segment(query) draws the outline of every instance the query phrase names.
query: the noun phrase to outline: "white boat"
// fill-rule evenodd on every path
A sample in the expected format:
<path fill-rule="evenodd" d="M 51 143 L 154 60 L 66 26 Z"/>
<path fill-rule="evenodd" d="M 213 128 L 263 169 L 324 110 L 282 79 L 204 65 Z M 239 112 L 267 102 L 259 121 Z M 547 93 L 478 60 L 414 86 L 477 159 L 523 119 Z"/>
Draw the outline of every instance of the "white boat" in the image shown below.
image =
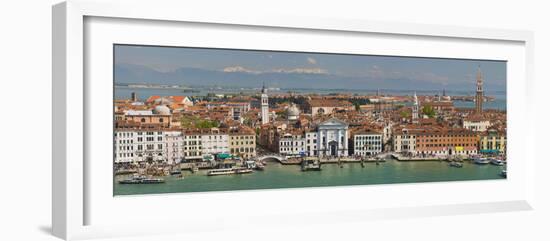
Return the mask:
<path fill-rule="evenodd" d="M 148 177 L 144 175 L 138 175 L 136 174 L 130 178 L 122 180 L 119 181 L 120 184 L 160 184 L 166 182 L 163 180 L 165 179 Z"/>
<path fill-rule="evenodd" d="M 208 176 L 224 175 L 228 175 L 233 174 L 236 172 L 231 168 L 225 168 L 221 169 L 217 169 L 209 170 L 207 173 Z"/>
<path fill-rule="evenodd" d="M 504 164 L 505 163 L 501 160 L 496 158 L 491 158 L 490 161 L 491 164 L 499 166 L 503 166 Z"/>
<path fill-rule="evenodd" d="M 505 169 L 501 171 L 500 175 L 505 178 L 507 177 L 507 170 Z"/>
<path fill-rule="evenodd" d="M 252 169 L 246 168 L 234 168 L 235 175 L 236 174 L 243 174 L 252 173 L 253 171 Z"/>
<path fill-rule="evenodd" d="M 490 160 L 484 157 L 479 156 L 475 156 L 473 159 L 475 164 L 483 165 L 491 163 L 490 162 Z"/>
<path fill-rule="evenodd" d="M 463 167 L 463 164 L 459 162 L 453 161 L 448 164 L 452 167 L 456 167 L 459 168 Z"/>
<path fill-rule="evenodd" d="M 252 173 L 253 171 L 252 169 L 246 168 L 224 168 L 220 169 L 214 169 L 207 172 L 208 177 L 209 176 L 226 175 L 239 174 L 243 174 Z"/>

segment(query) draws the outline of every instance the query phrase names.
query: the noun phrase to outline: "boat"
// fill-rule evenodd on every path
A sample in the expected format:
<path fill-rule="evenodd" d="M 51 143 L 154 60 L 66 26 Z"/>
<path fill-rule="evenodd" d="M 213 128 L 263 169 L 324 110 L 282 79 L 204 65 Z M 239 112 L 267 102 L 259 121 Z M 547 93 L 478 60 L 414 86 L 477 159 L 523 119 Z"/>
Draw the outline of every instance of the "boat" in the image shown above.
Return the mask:
<path fill-rule="evenodd" d="M 253 171 L 252 169 L 246 168 L 234 168 L 235 174 L 243 174 L 252 173 Z"/>
<path fill-rule="evenodd" d="M 220 168 L 222 169 L 217 169 L 209 170 L 207 173 L 208 176 L 227 175 L 238 174 L 243 174 L 252 173 L 253 171 L 252 169 L 246 168 Z"/>
<path fill-rule="evenodd" d="M 499 166 L 503 166 L 504 164 L 505 163 L 501 160 L 496 158 L 491 158 L 490 161 L 491 164 Z"/>
<path fill-rule="evenodd" d="M 234 170 L 231 168 L 220 168 L 222 169 L 217 169 L 209 170 L 207 173 L 208 176 L 225 175 L 227 175 L 234 174 Z"/>
<path fill-rule="evenodd" d="M 262 171 L 266 168 L 265 167 L 263 164 L 259 163 L 257 163 L 255 169 L 258 170 Z"/>
<path fill-rule="evenodd" d="M 489 164 L 490 162 L 491 161 L 486 158 L 478 156 L 475 156 L 473 159 L 475 164 L 482 165 Z"/>
<path fill-rule="evenodd" d="M 170 175 L 181 175 L 182 171 L 181 173 L 181 169 L 175 169 L 170 171 Z"/>
<path fill-rule="evenodd" d="M 502 177 L 506 178 L 507 176 L 507 170 L 505 169 L 503 169 L 500 174 Z"/>
<path fill-rule="evenodd" d="M 321 170 L 321 166 L 320 161 L 316 160 L 303 160 L 301 164 L 301 171 L 319 171 Z M 341 165 L 340 167 L 342 167 Z"/>
<path fill-rule="evenodd" d="M 131 178 L 122 180 L 119 181 L 120 184 L 158 184 L 166 182 L 163 179 L 159 178 L 155 178 L 149 177 L 142 175 L 135 175 Z"/>
<path fill-rule="evenodd" d="M 451 161 L 449 165 L 452 167 L 462 168 L 463 166 L 463 164 L 459 162 L 455 161 Z"/>
<path fill-rule="evenodd" d="M 258 165 L 255 161 L 248 160 L 250 161 L 245 161 L 244 165 L 245 163 L 246 168 L 251 169 L 256 169 Z"/>

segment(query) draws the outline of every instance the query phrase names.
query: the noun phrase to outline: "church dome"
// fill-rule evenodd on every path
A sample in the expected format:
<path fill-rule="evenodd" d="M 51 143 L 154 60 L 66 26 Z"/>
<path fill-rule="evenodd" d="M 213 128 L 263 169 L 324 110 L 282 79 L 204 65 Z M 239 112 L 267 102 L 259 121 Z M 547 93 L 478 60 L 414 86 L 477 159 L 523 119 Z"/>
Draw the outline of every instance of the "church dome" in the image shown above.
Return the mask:
<path fill-rule="evenodd" d="M 155 114 L 164 115 L 169 115 L 171 114 L 170 110 L 167 106 L 163 105 L 159 105 L 157 106 L 153 109 L 153 113 Z"/>
<path fill-rule="evenodd" d="M 298 119 L 299 113 L 300 115 L 300 110 L 298 108 L 295 104 L 292 104 L 287 110 L 287 116 L 289 120 L 294 120 Z"/>

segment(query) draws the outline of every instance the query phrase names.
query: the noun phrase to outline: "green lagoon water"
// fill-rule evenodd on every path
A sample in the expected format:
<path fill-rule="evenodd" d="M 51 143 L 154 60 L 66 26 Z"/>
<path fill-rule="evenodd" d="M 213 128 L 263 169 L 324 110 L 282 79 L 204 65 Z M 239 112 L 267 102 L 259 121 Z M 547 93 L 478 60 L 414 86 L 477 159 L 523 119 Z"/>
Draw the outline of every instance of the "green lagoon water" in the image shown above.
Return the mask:
<path fill-rule="evenodd" d="M 167 181 L 162 184 L 141 184 L 137 185 L 119 184 L 118 181 L 129 176 L 117 176 L 114 185 L 114 195 L 148 194 L 169 193 L 219 191 L 263 189 L 286 188 L 315 187 L 380 184 L 430 182 L 505 179 L 499 175 L 504 166 L 480 165 L 464 162 L 463 168 L 449 167 L 448 162 L 430 161 L 417 161 L 401 162 L 392 160 L 378 164 L 372 163 L 366 163 L 364 168 L 358 163 L 346 164 L 341 168 L 335 164 L 322 164 L 322 171 L 314 171 L 302 172 L 299 165 L 283 165 L 276 163 L 268 163 L 264 171 L 256 171 L 250 174 L 214 176 L 206 176 L 206 169 L 195 173 L 183 171 L 184 179 L 169 176 L 163 178 Z"/>

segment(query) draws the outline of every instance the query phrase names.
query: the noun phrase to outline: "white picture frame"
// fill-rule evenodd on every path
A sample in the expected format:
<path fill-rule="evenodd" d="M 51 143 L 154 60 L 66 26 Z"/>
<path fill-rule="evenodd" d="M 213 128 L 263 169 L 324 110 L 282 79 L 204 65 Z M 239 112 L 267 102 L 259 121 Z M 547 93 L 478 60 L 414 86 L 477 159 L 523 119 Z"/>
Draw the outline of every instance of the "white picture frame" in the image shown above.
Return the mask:
<path fill-rule="evenodd" d="M 344 208 L 330 207 L 324 211 L 306 210 L 296 210 L 286 205 L 259 213 L 223 213 L 243 222 L 276 224 L 283 221 L 288 225 L 304 222 L 317 223 L 352 221 L 387 218 L 414 217 L 533 209 L 534 198 L 534 171 L 536 163 L 534 156 L 534 121 L 524 117 L 532 113 L 533 73 L 533 34 L 529 31 L 489 29 L 402 23 L 378 22 L 344 19 L 303 18 L 295 16 L 279 16 L 275 14 L 264 14 L 211 16 L 204 10 L 189 8 L 185 3 L 176 1 L 156 1 L 151 3 L 114 1 L 100 2 L 73 0 L 53 6 L 53 169 L 52 220 L 53 234 L 64 239 L 77 239 L 129 235 L 201 231 L 206 223 L 214 227 L 225 228 L 238 225 L 200 219 L 197 211 L 188 214 L 199 219 L 176 231 L 168 223 L 160 222 L 147 229 L 140 229 L 132 224 L 123 225 L 123 218 L 112 212 L 119 211 L 124 214 L 123 206 L 135 207 L 154 202 L 165 202 L 162 208 L 169 211 L 176 203 L 187 202 L 200 206 L 206 199 L 232 198 L 227 202 L 238 202 L 244 200 L 275 200 L 291 195 L 305 199 L 317 197 L 322 198 L 328 195 L 346 197 L 352 191 L 356 196 L 365 198 L 374 195 L 384 197 L 385 190 L 392 188 L 391 198 L 397 195 L 411 195 L 420 190 L 428 192 L 425 196 L 430 197 L 429 191 L 445 190 L 445 185 L 451 185 L 460 193 L 476 189 L 476 193 L 510 186 L 515 190 L 494 198 L 470 197 L 452 202 L 452 196 L 445 200 L 423 202 L 418 200 L 377 203 L 371 199 L 372 208 L 357 205 Z M 453 44 L 471 41 L 483 42 L 489 45 L 497 43 L 513 46 L 515 59 L 506 59 L 517 64 L 512 75 L 520 77 L 508 82 L 510 113 L 509 117 L 510 128 L 509 153 L 511 159 L 522 156 L 522 161 L 509 167 L 511 175 L 505 183 L 485 182 L 479 185 L 475 182 L 465 183 L 435 183 L 416 186 L 412 184 L 361 186 L 337 188 L 327 188 L 209 193 L 174 195 L 156 195 L 116 200 L 117 204 L 100 201 L 94 195 L 104 184 L 91 184 L 94 174 L 87 173 L 96 166 L 85 161 L 91 150 L 84 139 L 91 133 L 86 124 L 97 118 L 106 118 L 111 122 L 110 116 L 90 115 L 92 107 L 88 100 L 98 93 L 87 92 L 100 86 L 92 86 L 86 82 L 86 68 L 95 68 L 93 59 L 89 64 L 86 55 L 90 53 L 86 48 L 86 34 L 105 33 L 100 31 L 85 29 L 87 19 L 107 18 L 123 21 L 155 22 L 149 28 L 166 24 L 204 24 L 223 25 L 225 29 L 250 27 L 258 30 L 267 31 L 275 29 L 279 32 L 298 30 L 303 32 L 314 31 L 318 34 L 339 33 L 377 34 L 397 38 L 419 38 L 440 41 L 452 40 Z M 113 220 L 108 224 L 103 217 L 91 222 L 89 216 L 108 217 L 102 213 L 110 212 Z M 144 43 L 144 39 L 135 36 L 137 43 Z M 350 204 L 362 203 L 360 198 Z M 517 131 L 519 126 L 524 126 L 521 132 Z M 146 217 L 155 218 L 153 212 Z M 160 218 L 166 214 L 155 214 Z M 99 42 L 101 38 L 91 37 Z"/>

